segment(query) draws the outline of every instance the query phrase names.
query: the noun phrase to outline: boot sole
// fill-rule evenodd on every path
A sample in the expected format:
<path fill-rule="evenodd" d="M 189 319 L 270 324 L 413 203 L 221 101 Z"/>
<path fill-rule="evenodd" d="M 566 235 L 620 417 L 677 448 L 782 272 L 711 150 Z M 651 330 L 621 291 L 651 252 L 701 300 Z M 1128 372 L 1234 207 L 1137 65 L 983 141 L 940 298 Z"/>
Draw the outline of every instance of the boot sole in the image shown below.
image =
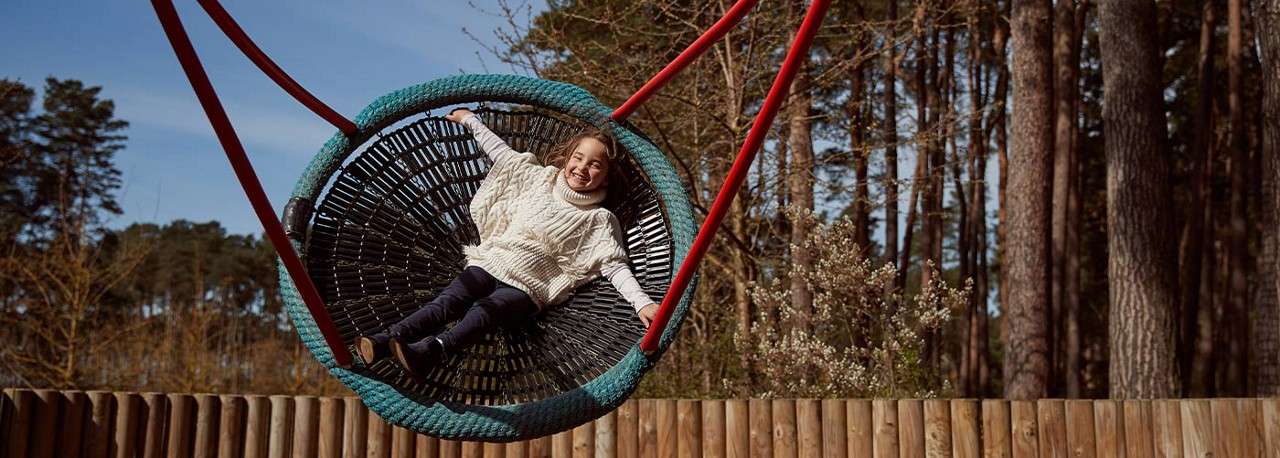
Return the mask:
<path fill-rule="evenodd" d="M 389 345 L 392 355 L 398 364 L 415 382 L 420 383 L 424 382 L 422 374 L 418 373 L 408 359 L 404 351 L 403 345 L 398 339 L 392 338 Z"/>
<path fill-rule="evenodd" d="M 373 339 L 361 336 L 357 340 L 357 351 L 360 357 L 366 366 L 370 366 L 377 361 L 376 354 L 376 347 Z"/>

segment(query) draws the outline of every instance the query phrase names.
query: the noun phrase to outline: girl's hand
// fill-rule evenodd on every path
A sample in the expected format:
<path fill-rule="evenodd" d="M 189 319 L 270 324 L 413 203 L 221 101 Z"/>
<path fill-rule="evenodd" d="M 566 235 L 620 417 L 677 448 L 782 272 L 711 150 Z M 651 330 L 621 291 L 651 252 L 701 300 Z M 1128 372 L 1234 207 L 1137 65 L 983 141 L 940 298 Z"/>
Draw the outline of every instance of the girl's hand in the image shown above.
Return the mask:
<path fill-rule="evenodd" d="M 469 109 L 463 108 L 459 108 L 452 111 L 444 117 L 448 120 L 462 125 L 464 119 L 469 116 L 473 114 Z"/>
<path fill-rule="evenodd" d="M 637 312 L 639 318 L 644 326 L 648 328 L 656 315 L 658 307 L 656 303 L 651 303 L 643 307 Z"/>

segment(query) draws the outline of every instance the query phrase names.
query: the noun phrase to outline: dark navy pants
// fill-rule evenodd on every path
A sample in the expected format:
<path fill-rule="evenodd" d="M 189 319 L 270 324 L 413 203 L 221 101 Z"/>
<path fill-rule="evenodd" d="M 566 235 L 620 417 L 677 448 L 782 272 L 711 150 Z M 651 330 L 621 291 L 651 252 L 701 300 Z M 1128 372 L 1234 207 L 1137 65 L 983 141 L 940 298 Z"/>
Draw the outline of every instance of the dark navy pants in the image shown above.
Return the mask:
<path fill-rule="evenodd" d="M 456 278 L 431 302 L 389 328 L 387 333 L 411 344 L 427 337 L 451 321 L 460 320 L 453 328 L 436 336 L 442 341 L 447 351 L 464 348 L 473 344 L 487 332 L 499 327 L 508 326 L 521 322 L 536 313 L 537 307 L 527 293 L 499 281 L 479 267 L 469 266 Z"/>

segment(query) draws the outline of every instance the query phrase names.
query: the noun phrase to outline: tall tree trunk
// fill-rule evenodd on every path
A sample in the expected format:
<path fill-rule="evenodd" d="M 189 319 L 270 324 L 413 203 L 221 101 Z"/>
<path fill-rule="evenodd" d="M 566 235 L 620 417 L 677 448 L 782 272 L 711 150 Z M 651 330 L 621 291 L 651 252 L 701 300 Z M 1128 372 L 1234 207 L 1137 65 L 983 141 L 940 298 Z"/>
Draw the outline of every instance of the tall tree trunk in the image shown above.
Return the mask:
<path fill-rule="evenodd" d="M 926 250 L 925 265 L 932 265 L 933 269 L 941 270 L 943 238 L 943 202 L 947 126 L 948 120 L 946 115 L 947 97 L 946 85 L 949 80 L 939 54 L 939 49 L 945 47 L 941 31 L 946 19 L 944 15 L 934 20 L 932 43 L 929 48 L 927 91 L 928 95 L 928 169 L 929 181 L 925 200 L 927 209 L 925 213 Z M 937 356 L 936 350 L 931 356 Z M 931 364 L 937 362 L 930 359 Z"/>
<path fill-rule="evenodd" d="M 1166 136 L 1166 122 L 1163 109 L 1160 50 L 1157 37 L 1150 33 L 1156 27 L 1156 8 L 1152 0 L 1101 3 L 1101 45 L 1104 81 L 1104 128 L 1106 133 L 1110 314 L 1110 396 L 1123 399 L 1178 396 L 1174 347 L 1173 313 L 1177 302 L 1173 264 L 1175 250 L 1170 238 L 1164 236 L 1172 223 L 1168 160 L 1163 143 Z"/>
<path fill-rule="evenodd" d="M 870 149 L 866 148 L 865 136 L 865 62 L 858 54 L 863 48 L 862 31 L 856 31 L 853 45 L 855 65 L 850 76 L 850 94 L 847 106 L 847 115 L 850 121 L 849 129 L 850 145 L 856 184 L 853 199 L 852 215 L 855 229 L 854 240 L 865 254 L 870 252 L 870 201 L 868 177 L 868 158 Z M 859 24 L 863 21 L 862 4 L 860 3 L 851 8 L 853 12 L 853 23 Z"/>
<path fill-rule="evenodd" d="M 989 314 L 987 310 L 990 288 L 988 264 L 987 192 L 988 188 L 986 178 L 988 167 L 989 143 L 989 129 L 983 124 L 989 120 L 983 113 L 990 102 L 984 80 L 986 60 L 982 58 L 982 41 L 984 37 L 979 28 L 982 10 L 977 8 L 970 19 L 971 49 L 970 61 L 971 87 L 976 88 L 977 96 L 972 98 L 971 121 L 976 130 L 971 130 L 970 146 L 972 150 L 971 164 L 976 161 L 970 173 L 972 203 L 971 234 L 974 244 L 971 261 L 975 274 L 975 292 L 971 305 L 975 319 L 970 328 L 969 344 L 970 350 L 972 384 L 969 396 L 984 397 L 988 395 L 989 379 L 989 351 L 988 346 Z"/>
<path fill-rule="evenodd" d="M 1259 345 L 1255 356 L 1268 358 L 1259 368 L 1257 382 L 1257 396 L 1274 396 L 1280 393 L 1280 349 L 1278 345 L 1280 329 L 1280 298 L 1276 297 L 1280 289 L 1280 211 L 1280 0 L 1255 0 L 1255 14 L 1261 61 L 1261 79 L 1263 96 L 1262 109 L 1262 144 L 1261 151 L 1264 188 L 1262 207 L 1269 218 L 1263 226 L 1264 255 L 1259 264 L 1260 291 L 1269 291 L 1269 297 L 1257 302 L 1260 311 L 1255 329 L 1262 331 L 1256 340 L 1267 345 Z"/>
<path fill-rule="evenodd" d="M 1018 288 L 1008 292 L 1008 339 L 1005 344 L 1004 373 L 1006 382 L 1005 397 L 1012 399 L 1033 399 L 1046 396 L 1049 373 L 1048 311 L 1050 238 L 1049 213 L 1053 142 L 1051 3 L 1047 0 L 1013 0 L 1011 34 L 1013 47 L 1012 74 L 1013 105 L 1011 151 L 1009 159 L 1009 187 L 1007 249 L 1004 264 L 1007 268 L 1008 283 Z"/>
<path fill-rule="evenodd" d="M 1242 0 L 1228 0 L 1228 39 L 1227 50 L 1228 72 L 1228 103 L 1230 126 L 1230 181 L 1231 185 L 1229 247 L 1229 298 L 1225 305 L 1223 322 L 1232 328 L 1226 335 L 1227 341 L 1224 380 L 1224 395 L 1245 395 L 1247 378 L 1243 361 L 1247 361 L 1247 336 L 1248 284 L 1247 279 L 1248 251 L 1246 184 L 1248 127 L 1244 118 L 1241 81 L 1243 70 L 1241 16 Z"/>
<path fill-rule="evenodd" d="M 958 212 L 956 257 L 958 262 L 961 279 L 971 279 L 971 270 L 969 265 L 968 202 L 964 182 L 963 161 L 958 142 L 957 95 L 958 89 L 956 81 L 956 46 L 959 34 L 959 30 L 949 30 L 946 35 L 944 72 L 939 77 L 939 85 L 944 98 L 941 110 L 944 114 L 943 130 L 946 143 L 940 142 L 936 156 L 939 161 L 938 204 L 937 248 L 936 254 L 939 272 L 943 270 L 942 241 L 944 237 L 943 218 L 946 166 L 950 166 L 953 178 L 954 199 Z M 940 330 L 934 336 L 941 351 L 935 352 L 934 367 L 942 367 L 941 355 L 945 352 L 955 355 L 961 366 L 953 369 L 967 370 L 965 363 L 964 340 L 947 339 Z M 961 339 L 966 335 L 973 318 L 967 307 L 954 328 L 955 336 Z M 949 27 L 955 27 L 953 15 L 946 15 Z M 955 342 L 955 351 L 945 349 L 949 342 Z M 948 145 L 950 150 L 950 161 L 946 161 Z M 951 379 L 961 378 L 961 374 L 956 374 Z"/>
<path fill-rule="evenodd" d="M 1082 103 L 1080 95 L 1079 78 L 1084 33 L 1089 5 L 1087 0 L 1081 0 L 1076 4 L 1073 16 L 1073 33 L 1071 47 L 1071 63 L 1072 75 L 1069 90 L 1072 107 L 1070 129 L 1071 148 L 1070 167 L 1071 180 L 1069 184 L 1066 220 L 1068 224 L 1066 230 L 1064 292 L 1066 311 L 1066 327 L 1065 358 L 1066 396 L 1073 398 L 1082 396 L 1082 341 L 1080 323 L 1081 301 L 1081 240 L 1080 235 L 1082 224 L 1080 217 L 1081 202 L 1080 127 L 1079 114 Z"/>
<path fill-rule="evenodd" d="M 933 232 L 932 222 L 933 202 L 933 172 L 931 160 L 935 132 L 934 124 L 937 114 L 931 111 L 936 95 L 930 76 L 930 70 L 934 68 L 931 57 L 936 57 L 936 50 L 930 46 L 928 30 L 928 4 L 918 3 L 914 21 L 916 52 L 915 86 L 916 94 L 917 125 L 915 149 L 917 162 L 924 164 L 921 177 L 924 181 L 918 185 L 913 183 L 913 193 L 920 191 L 919 217 L 921 221 L 921 270 L 920 285 L 930 282 L 931 270 L 928 266 L 932 260 Z M 908 245 L 903 249 L 910 250 L 912 246 Z"/>
<path fill-rule="evenodd" d="M 916 129 L 914 143 L 916 167 L 913 175 L 903 242 L 900 255 L 899 288 L 905 290 L 907 277 L 911 267 L 910 261 L 913 248 L 913 235 L 916 221 L 921 213 L 927 215 L 929 208 L 927 198 L 923 204 L 919 202 L 922 196 L 927 196 L 928 191 L 925 177 L 928 172 L 928 138 L 929 132 L 927 63 L 928 49 L 927 36 L 925 32 L 927 11 L 924 3 L 917 3 L 912 26 L 914 31 L 915 53 L 915 70 L 912 82 L 914 91 L 916 111 Z M 928 229 L 922 225 L 922 231 L 924 238 L 922 258 L 928 255 Z M 928 269 L 921 268 L 921 283 L 928 282 Z"/>
<path fill-rule="evenodd" d="M 1207 307 L 1212 304 L 1200 304 L 1201 273 L 1203 267 L 1208 182 L 1213 159 L 1212 149 L 1214 132 L 1212 110 L 1214 67 L 1213 63 L 1216 13 L 1212 0 L 1204 0 L 1202 9 L 1197 76 L 1199 100 L 1196 108 L 1194 153 L 1190 162 L 1191 197 L 1180 247 L 1179 262 L 1179 278 L 1181 311 L 1179 349 L 1181 382 L 1188 390 L 1187 394 L 1191 396 L 1207 396 L 1202 383 L 1196 382 L 1195 374 L 1203 374 L 1205 361 L 1196 359 L 1200 312 L 1200 307 Z"/>
<path fill-rule="evenodd" d="M 812 212 L 814 208 L 813 177 L 814 157 L 810 115 L 812 107 L 812 99 L 809 89 L 808 65 L 802 65 L 793 81 L 790 93 L 790 129 L 789 148 L 792 154 L 790 178 L 790 201 L 792 206 L 803 212 Z M 791 243 L 794 247 L 791 256 L 792 266 L 798 270 L 809 270 L 813 263 L 813 257 L 805 245 L 811 229 L 810 219 L 806 214 L 791 221 Z M 800 272 L 793 271 L 791 281 L 791 303 L 798 316 L 798 327 L 803 330 L 808 330 L 813 306 L 813 294 Z"/>
<path fill-rule="evenodd" d="M 1003 11 L 996 13 L 993 21 L 997 24 L 993 37 L 993 45 L 997 70 L 996 92 L 993 100 L 996 105 L 993 118 L 995 143 L 997 155 L 998 179 L 997 199 L 998 199 L 996 236 L 999 263 L 998 283 L 997 287 L 999 307 L 1002 316 L 1007 317 L 1009 310 L 1009 299 L 1008 294 L 1012 284 L 1008 279 L 1007 255 L 1008 207 L 1007 191 L 1008 185 L 1008 146 L 1007 115 L 1009 108 L 1008 99 L 1010 74 L 1008 63 L 1007 43 L 1009 34 L 1009 24 L 1005 19 L 1011 2 L 1005 2 Z M 1002 342 L 1008 342 L 1008 321 L 1003 319 L 1000 331 Z"/>
<path fill-rule="evenodd" d="M 897 127 L 897 42 L 897 23 L 898 19 L 897 0 L 888 0 L 888 20 L 886 36 L 884 83 L 884 111 L 883 132 L 885 148 L 885 166 L 884 179 L 885 199 L 884 222 L 884 257 L 887 263 L 896 263 L 898 255 L 898 237 L 899 227 L 898 222 L 899 206 L 898 165 L 897 144 L 898 140 Z M 905 265 L 899 267 L 905 270 Z"/>
<path fill-rule="evenodd" d="M 967 78 L 970 102 L 968 133 L 969 139 L 967 147 L 965 162 L 969 179 L 967 213 L 960 228 L 965 247 L 961 258 L 962 278 L 973 278 L 974 290 L 967 299 L 961 345 L 961 360 L 960 395 L 968 397 L 980 397 L 981 335 L 981 321 L 985 319 L 985 303 L 980 298 L 985 296 L 982 275 L 979 269 L 978 258 L 981 254 L 981 238 L 985 237 L 985 230 L 982 194 L 985 187 L 984 177 L 985 167 L 979 167 L 980 158 L 986 154 L 986 139 L 984 135 L 982 109 L 986 102 L 986 95 L 982 86 L 980 53 L 982 36 L 978 28 L 979 10 L 975 7 L 973 14 L 966 18 L 966 30 L 969 35 Z"/>
<path fill-rule="evenodd" d="M 917 159 L 915 169 L 911 183 L 911 189 L 908 203 L 908 211 L 904 227 L 903 248 L 900 253 L 901 257 L 899 264 L 904 266 L 898 273 L 898 290 L 904 290 L 911 259 L 913 235 L 918 217 L 920 196 L 924 182 L 924 177 L 926 166 L 926 162 Z"/>
<path fill-rule="evenodd" d="M 1053 378 L 1068 385 L 1077 384 L 1069 379 L 1078 379 L 1078 371 L 1067 371 L 1066 344 L 1068 339 L 1066 325 L 1070 318 L 1072 305 L 1067 303 L 1066 292 L 1068 244 L 1068 232 L 1072 224 L 1068 217 L 1071 184 L 1074 180 L 1074 158 L 1072 128 L 1075 122 L 1075 96 L 1076 68 L 1072 59 L 1075 48 L 1075 0 L 1058 0 L 1054 13 L 1053 42 L 1054 77 L 1054 105 L 1055 109 L 1052 208 L 1052 267 L 1051 308 L 1052 322 L 1059 335 L 1051 340 L 1055 372 L 1061 375 Z"/>
<path fill-rule="evenodd" d="M 1254 312 L 1250 318 L 1251 329 L 1250 350 L 1251 355 L 1249 371 L 1255 396 L 1274 396 L 1280 393 L 1280 299 L 1277 295 L 1277 282 L 1271 281 L 1277 277 L 1277 263 L 1280 259 L 1277 243 L 1278 238 L 1276 207 L 1270 202 L 1265 202 L 1261 209 L 1263 230 L 1261 251 L 1258 261 L 1258 284 L 1255 291 Z M 1261 196 L 1273 202 L 1276 191 L 1276 171 L 1264 163 Z"/>
<path fill-rule="evenodd" d="M 753 346 L 751 327 L 753 320 L 754 305 L 750 292 L 750 285 L 755 279 L 755 262 L 747 247 L 734 244 L 726 244 L 726 264 L 732 284 L 735 315 L 736 350 L 739 354 L 739 364 L 744 375 L 742 382 L 747 386 L 752 386 L 754 372 L 751 367 L 750 350 Z M 743 122 L 743 66 L 733 53 L 727 52 L 720 61 L 722 74 L 727 85 L 723 107 L 726 126 L 734 139 L 740 138 L 747 127 Z M 753 201 L 746 194 L 732 201 L 728 217 L 728 228 L 739 240 L 747 232 L 750 221 L 748 202 Z M 718 176 L 715 182 L 723 181 L 723 176 L 728 172 L 727 167 L 716 171 Z M 730 149 L 724 157 L 732 157 L 734 143 L 729 143 Z M 750 186 L 744 186 L 740 193 L 750 194 Z"/>

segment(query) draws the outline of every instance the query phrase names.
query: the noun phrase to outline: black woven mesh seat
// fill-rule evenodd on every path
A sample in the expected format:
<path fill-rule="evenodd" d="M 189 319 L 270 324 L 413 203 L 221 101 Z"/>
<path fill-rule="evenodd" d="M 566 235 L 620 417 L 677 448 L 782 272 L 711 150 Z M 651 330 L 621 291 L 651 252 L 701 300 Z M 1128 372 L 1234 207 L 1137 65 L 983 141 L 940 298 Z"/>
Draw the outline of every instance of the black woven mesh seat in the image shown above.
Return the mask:
<path fill-rule="evenodd" d="M 480 242 L 467 207 L 492 164 L 467 130 L 442 118 L 426 116 L 365 144 L 338 172 L 316 208 L 304 250 L 308 268 L 345 342 L 353 342 L 358 335 L 376 333 L 426 304 L 466 266 L 462 247 Z M 450 358 L 426 374 L 425 383 L 415 383 L 388 360 L 357 369 L 414 398 L 479 405 L 515 404 L 545 398 L 574 389 L 604 373 L 631 350 L 644 331 L 631 306 L 604 280 L 596 280 L 577 290 L 568 303 L 550 306 L 526 324 L 486 335 L 482 342 Z M 671 275 L 673 243 L 659 198 L 637 165 L 628 160 L 621 164 L 628 186 L 624 192 L 611 192 L 605 204 L 623 225 L 632 270 L 650 297 L 660 298 Z M 541 155 L 584 127 L 579 121 L 536 111 L 481 110 L 476 112 L 494 132 L 516 149 Z"/>

